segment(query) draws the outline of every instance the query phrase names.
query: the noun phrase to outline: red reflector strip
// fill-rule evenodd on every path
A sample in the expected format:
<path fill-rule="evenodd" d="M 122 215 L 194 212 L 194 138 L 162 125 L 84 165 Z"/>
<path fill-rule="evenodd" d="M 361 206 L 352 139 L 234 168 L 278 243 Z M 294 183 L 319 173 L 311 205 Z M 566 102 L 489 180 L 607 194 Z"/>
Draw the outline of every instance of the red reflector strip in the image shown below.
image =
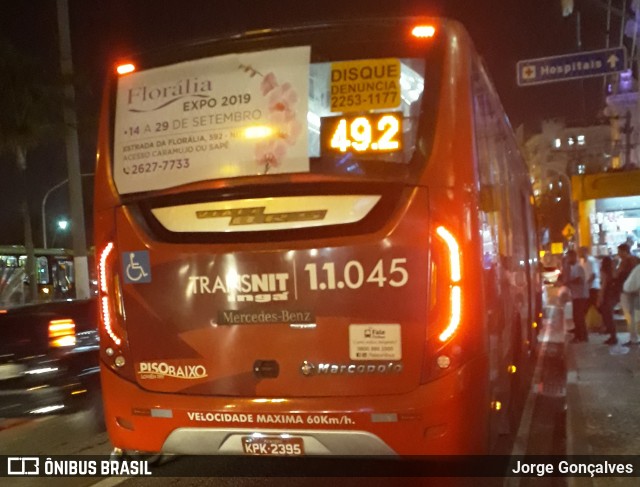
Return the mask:
<path fill-rule="evenodd" d="M 132 410 L 132 414 L 138 416 L 151 416 L 151 410 L 148 408 L 133 408 Z"/>

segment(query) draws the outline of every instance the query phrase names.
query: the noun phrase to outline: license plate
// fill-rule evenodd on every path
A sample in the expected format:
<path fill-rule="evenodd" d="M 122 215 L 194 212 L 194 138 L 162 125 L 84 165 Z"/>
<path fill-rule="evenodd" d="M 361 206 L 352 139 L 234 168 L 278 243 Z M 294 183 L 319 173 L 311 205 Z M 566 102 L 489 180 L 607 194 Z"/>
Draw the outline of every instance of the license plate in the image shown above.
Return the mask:
<path fill-rule="evenodd" d="M 26 368 L 23 364 L 2 364 L 0 367 L 0 380 L 4 380 L 19 377 L 23 372 Z"/>
<path fill-rule="evenodd" d="M 287 438 L 277 437 L 252 437 L 242 437 L 243 453 L 249 455 L 282 456 L 299 456 L 304 455 L 304 443 L 302 438 L 291 437 Z"/>

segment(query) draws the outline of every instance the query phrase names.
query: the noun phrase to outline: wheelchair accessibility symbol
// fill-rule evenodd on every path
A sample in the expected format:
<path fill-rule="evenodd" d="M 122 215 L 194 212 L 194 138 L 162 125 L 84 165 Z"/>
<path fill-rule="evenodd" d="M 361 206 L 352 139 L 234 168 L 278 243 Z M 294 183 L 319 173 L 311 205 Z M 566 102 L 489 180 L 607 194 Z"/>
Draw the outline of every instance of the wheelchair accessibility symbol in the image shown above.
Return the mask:
<path fill-rule="evenodd" d="M 124 279 L 125 283 L 147 283 L 151 282 L 151 275 L 149 254 L 148 251 L 131 251 L 122 253 L 122 260 Z"/>

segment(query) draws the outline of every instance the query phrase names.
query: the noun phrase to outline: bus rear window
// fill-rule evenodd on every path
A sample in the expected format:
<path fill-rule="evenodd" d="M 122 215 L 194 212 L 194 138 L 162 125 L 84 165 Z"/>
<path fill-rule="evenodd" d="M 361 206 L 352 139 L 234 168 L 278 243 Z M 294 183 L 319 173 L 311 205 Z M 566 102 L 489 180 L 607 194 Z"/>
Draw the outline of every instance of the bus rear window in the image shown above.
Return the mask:
<path fill-rule="evenodd" d="M 194 182 L 251 176 L 299 173 L 321 173 L 375 180 L 405 180 L 411 172 L 418 142 L 429 135 L 419 128 L 424 118 L 423 111 L 435 111 L 433 97 L 424 109 L 425 85 L 435 76 L 436 68 L 430 63 L 424 46 L 405 46 L 400 42 L 391 43 L 383 38 L 365 43 L 360 40 L 343 49 L 329 48 L 331 35 L 324 33 L 317 42 L 300 45 L 289 37 L 279 45 L 269 42 L 256 51 L 255 42 L 246 53 L 238 44 L 238 52 L 196 57 L 185 61 L 143 67 L 118 78 L 115 110 L 113 159 L 115 184 L 121 194 L 160 190 Z"/>

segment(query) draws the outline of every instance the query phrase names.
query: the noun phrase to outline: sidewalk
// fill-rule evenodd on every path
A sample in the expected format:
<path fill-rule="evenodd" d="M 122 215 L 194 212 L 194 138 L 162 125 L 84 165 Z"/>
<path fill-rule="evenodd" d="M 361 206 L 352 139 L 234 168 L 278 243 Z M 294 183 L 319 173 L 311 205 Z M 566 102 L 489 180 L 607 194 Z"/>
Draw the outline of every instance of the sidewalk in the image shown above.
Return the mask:
<path fill-rule="evenodd" d="M 608 336 L 590 332 L 588 343 L 570 344 L 568 334 L 565 343 L 567 366 L 567 455 L 640 455 L 640 346 L 624 347 L 620 345 L 612 347 L 602 344 Z M 617 486 L 640 485 L 638 478 L 574 478 L 568 486 Z M 629 339 L 629 333 L 618 327 L 618 343 L 626 343 Z"/>

